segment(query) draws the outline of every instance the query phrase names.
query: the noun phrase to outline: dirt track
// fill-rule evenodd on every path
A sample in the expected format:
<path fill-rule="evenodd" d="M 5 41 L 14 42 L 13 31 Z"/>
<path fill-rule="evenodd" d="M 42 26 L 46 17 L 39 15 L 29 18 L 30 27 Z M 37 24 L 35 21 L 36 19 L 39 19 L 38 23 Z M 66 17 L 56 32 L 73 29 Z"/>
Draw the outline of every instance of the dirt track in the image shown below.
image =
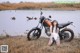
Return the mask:
<path fill-rule="evenodd" d="M 74 39 L 70 42 L 65 42 L 61 41 L 61 43 L 60 47 L 57 47 L 54 43 L 53 46 L 48 46 L 47 44 L 49 39 L 45 38 L 40 38 L 37 40 L 30 41 L 26 40 L 26 37 L 11 37 L 9 38 L 1 39 L 0 41 L 0 45 L 5 44 L 7 44 L 9 47 L 9 52 L 7 53 L 80 53 L 80 39 Z"/>

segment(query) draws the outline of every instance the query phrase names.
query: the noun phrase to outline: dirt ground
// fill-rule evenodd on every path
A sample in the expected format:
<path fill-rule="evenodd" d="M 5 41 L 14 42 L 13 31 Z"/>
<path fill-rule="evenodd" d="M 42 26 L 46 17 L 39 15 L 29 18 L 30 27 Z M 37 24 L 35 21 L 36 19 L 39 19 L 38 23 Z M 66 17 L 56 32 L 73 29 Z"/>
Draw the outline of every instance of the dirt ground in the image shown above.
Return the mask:
<path fill-rule="evenodd" d="M 26 37 L 8 37 L 10 38 L 0 39 L 0 45 L 5 44 L 7 44 L 9 48 L 8 53 L 80 53 L 80 38 L 76 39 L 74 39 L 70 42 L 65 42 L 61 41 L 61 43 L 60 47 L 57 47 L 56 44 L 54 44 L 51 46 L 49 46 L 47 45 L 49 40 L 48 38 L 40 38 L 36 40 L 30 41 L 28 41 Z"/>

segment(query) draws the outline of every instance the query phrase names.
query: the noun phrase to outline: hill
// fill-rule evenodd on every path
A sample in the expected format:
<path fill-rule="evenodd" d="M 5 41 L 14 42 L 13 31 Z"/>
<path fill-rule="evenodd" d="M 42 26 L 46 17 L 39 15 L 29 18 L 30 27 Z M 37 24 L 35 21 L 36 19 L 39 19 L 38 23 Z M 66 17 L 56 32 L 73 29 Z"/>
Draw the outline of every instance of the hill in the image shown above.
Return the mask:
<path fill-rule="evenodd" d="M 19 9 L 17 10 L 26 9 L 38 9 L 42 8 L 45 9 L 49 9 L 62 10 L 80 10 L 80 3 L 53 3 L 55 2 L 47 3 L 37 3 L 27 2 L 24 2 L 20 3 L 1 3 L 0 6 L 0 10 L 15 10 Z"/>

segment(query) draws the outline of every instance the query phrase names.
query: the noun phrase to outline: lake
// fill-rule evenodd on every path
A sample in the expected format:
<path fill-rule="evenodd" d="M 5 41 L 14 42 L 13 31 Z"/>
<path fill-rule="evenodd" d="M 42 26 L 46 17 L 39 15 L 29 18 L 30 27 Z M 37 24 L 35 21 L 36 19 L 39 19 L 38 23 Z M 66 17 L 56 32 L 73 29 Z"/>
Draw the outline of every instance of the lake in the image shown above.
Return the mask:
<path fill-rule="evenodd" d="M 4 11 L 0 11 L 0 34 L 5 34 L 6 33 L 13 36 L 17 35 L 21 35 L 26 33 L 26 30 L 29 30 L 34 27 L 37 26 L 40 16 L 40 10 L 6 10 Z M 73 24 L 74 26 L 71 25 L 67 27 L 71 28 L 74 32 L 76 34 L 80 33 L 80 10 L 71 11 L 67 11 L 63 10 L 65 11 L 57 10 L 42 10 L 43 14 L 47 19 L 50 14 L 52 17 L 51 19 L 54 20 L 56 20 L 60 23 L 65 23 L 69 21 L 75 22 Z M 38 20 L 33 20 L 27 21 L 27 17 L 26 19 L 27 16 L 35 18 L 33 17 L 37 17 Z M 14 20 L 12 20 L 12 16 L 13 17 L 17 18 Z M 44 34 L 44 33 L 45 32 L 41 33 Z"/>

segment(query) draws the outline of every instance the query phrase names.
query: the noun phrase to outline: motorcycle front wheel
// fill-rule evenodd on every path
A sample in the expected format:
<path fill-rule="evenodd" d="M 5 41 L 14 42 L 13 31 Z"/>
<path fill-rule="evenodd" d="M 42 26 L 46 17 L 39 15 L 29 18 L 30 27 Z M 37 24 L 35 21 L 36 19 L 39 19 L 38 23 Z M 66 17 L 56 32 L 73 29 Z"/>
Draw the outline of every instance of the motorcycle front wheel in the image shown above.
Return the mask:
<path fill-rule="evenodd" d="M 27 35 L 27 39 L 30 40 L 35 40 L 39 38 L 41 34 L 41 30 L 39 28 L 35 28 L 35 29 L 30 30 Z"/>
<path fill-rule="evenodd" d="M 73 30 L 67 28 L 65 29 L 64 29 L 61 31 L 62 37 L 65 42 L 69 42 L 74 38 L 74 34 Z"/>

